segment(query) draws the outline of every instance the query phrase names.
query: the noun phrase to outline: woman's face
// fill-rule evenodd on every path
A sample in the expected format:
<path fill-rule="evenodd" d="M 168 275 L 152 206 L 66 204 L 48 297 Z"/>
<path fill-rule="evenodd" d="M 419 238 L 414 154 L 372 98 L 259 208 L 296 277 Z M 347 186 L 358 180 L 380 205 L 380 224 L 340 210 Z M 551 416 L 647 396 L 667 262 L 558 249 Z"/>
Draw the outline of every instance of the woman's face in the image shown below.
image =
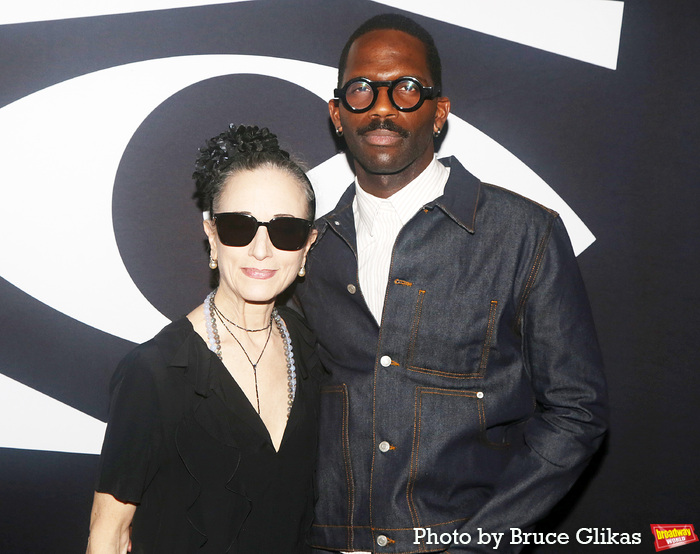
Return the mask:
<path fill-rule="evenodd" d="M 232 293 L 237 299 L 252 303 L 267 303 L 272 301 L 293 282 L 305 261 L 307 253 L 316 235 L 313 229 L 304 247 L 297 251 L 280 250 L 270 242 L 267 227 L 259 227 L 252 241 L 246 246 L 235 247 L 223 245 L 216 232 L 216 225 L 206 220 L 204 226 L 211 248 L 212 257 L 217 260 L 220 273 L 220 287 L 227 293 Z M 215 207 L 216 213 L 237 212 L 251 215 L 261 222 L 266 222 L 275 217 L 290 216 L 303 219 L 307 218 L 307 202 L 301 185 L 285 171 L 275 168 L 262 168 L 236 173 L 226 181 L 218 202 Z"/>

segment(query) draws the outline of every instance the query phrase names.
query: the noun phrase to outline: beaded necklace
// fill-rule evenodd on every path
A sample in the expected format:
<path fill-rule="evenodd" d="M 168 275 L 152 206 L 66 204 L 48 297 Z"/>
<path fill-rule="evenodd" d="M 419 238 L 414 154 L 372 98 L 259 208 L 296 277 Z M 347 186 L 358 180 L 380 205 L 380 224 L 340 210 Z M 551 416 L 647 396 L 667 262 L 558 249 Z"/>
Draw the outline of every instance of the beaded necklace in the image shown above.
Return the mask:
<path fill-rule="evenodd" d="M 216 289 L 205 298 L 204 305 L 204 311 L 209 349 L 216 354 L 219 359 L 223 361 L 220 338 L 217 323 L 217 317 L 241 347 L 253 368 L 255 383 L 257 407 L 258 415 L 260 411 L 256 368 L 259 361 L 262 356 L 262 352 L 257 362 L 254 364 L 241 344 L 226 325 L 224 319 L 237 326 L 236 324 L 224 317 L 215 305 L 214 300 Z M 285 324 L 275 307 L 271 316 L 283 341 L 286 362 L 287 376 L 287 394 L 288 398 L 287 407 L 287 417 L 289 417 L 295 396 L 296 390 L 296 373 L 291 338 Z M 268 329 L 268 326 L 260 330 Z M 259 330 L 249 330 L 254 332 Z"/>

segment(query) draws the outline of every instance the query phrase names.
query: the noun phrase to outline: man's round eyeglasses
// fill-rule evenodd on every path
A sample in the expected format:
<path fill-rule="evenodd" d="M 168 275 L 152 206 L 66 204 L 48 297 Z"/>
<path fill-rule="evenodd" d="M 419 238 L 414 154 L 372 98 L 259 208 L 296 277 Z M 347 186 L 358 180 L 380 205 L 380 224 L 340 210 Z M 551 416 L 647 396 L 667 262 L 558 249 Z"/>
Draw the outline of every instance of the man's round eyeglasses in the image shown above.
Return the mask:
<path fill-rule="evenodd" d="M 432 100 L 440 95 L 439 87 L 425 87 L 414 77 L 404 76 L 392 81 L 372 81 L 363 77 L 355 78 L 349 81 L 341 88 L 334 90 L 335 97 L 339 99 L 346 109 L 354 113 L 362 113 L 370 110 L 376 101 L 379 87 L 388 87 L 387 93 L 392 104 L 398 111 L 409 112 L 419 109 L 426 99 Z"/>

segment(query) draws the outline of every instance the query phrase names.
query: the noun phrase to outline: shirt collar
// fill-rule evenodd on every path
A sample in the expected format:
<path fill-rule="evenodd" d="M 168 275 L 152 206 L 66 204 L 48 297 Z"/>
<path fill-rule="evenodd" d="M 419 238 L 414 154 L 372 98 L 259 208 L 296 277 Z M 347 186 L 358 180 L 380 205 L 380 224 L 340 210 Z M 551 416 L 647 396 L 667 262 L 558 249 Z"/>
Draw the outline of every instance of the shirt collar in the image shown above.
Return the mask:
<path fill-rule="evenodd" d="M 366 192 L 360 187 L 355 178 L 355 199 L 353 203 L 353 210 L 355 218 L 355 228 L 364 228 L 368 230 L 370 236 L 373 236 L 373 229 L 376 218 L 382 203 L 386 203 L 386 200 L 372 195 Z"/>
<path fill-rule="evenodd" d="M 372 236 L 373 225 L 376 220 L 377 213 L 382 205 L 390 205 L 395 211 L 402 225 L 406 224 L 425 204 L 434 200 L 442 195 L 451 170 L 442 164 L 434 157 L 430 164 L 412 181 L 387 199 L 378 198 L 364 191 L 355 178 L 355 199 L 353 206 L 357 226 L 361 225 L 366 227 Z"/>
<path fill-rule="evenodd" d="M 426 207 L 430 209 L 438 207 L 457 223 L 471 233 L 476 232 L 476 212 L 479 201 L 481 186 L 480 181 L 465 169 L 454 156 L 440 159 L 440 163 L 450 169 L 449 179 L 445 186 L 443 195 L 428 203 Z M 325 233 L 327 229 L 331 228 L 342 237 L 355 249 L 355 225 L 353 225 L 353 210 L 356 186 L 352 183 L 342 195 L 335 208 L 330 212 L 318 220 L 319 235 L 317 243 Z"/>

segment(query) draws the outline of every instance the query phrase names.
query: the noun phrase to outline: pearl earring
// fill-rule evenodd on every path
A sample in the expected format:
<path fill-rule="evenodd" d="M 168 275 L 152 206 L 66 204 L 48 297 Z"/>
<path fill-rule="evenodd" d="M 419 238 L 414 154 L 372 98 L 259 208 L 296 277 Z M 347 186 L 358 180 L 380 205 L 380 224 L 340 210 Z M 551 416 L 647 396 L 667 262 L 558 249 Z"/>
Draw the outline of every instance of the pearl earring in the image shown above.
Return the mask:
<path fill-rule="evenodd" d="M 214 258 L 210 256 L 209 268 L 213 270 L 218 268 L 218 264 L 217 260 L 213 259 Z"/>
<path fill-rule="evenodd" d="M 306 274 L 305 266 L 302 266 L 298 272 L 298 276 L 300 277 L 304 277 Z"/>

